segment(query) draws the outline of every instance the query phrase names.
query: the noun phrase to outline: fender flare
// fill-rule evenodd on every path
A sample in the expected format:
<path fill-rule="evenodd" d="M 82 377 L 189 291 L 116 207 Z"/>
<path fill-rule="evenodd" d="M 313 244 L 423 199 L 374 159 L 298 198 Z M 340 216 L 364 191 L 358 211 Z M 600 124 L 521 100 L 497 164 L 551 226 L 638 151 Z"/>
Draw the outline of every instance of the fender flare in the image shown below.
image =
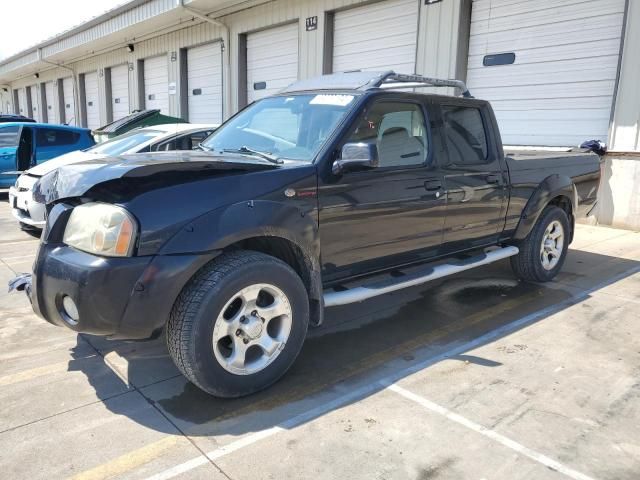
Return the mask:
<path fill-rule="evenodd" d="M 547 177 L 543 180 L 533 192 L 522 212 L 520 220 L 512 238 L 517 241 L 524 240 L 532 230 L 546 206 L 554 199 L 558 197 L 564 197 L 568 199 L 571 205 L 571 211 L 575 213 L 578 202 L 577 190 L 571 178 L 565 175 L 554 174 Z M 573 218 L 569 218 L 572 228 L 570 238 L 573 238 Z"/>
<path fill-rule="evenodd" d="M 210 254 L 214 253 L 214 258 L 222 250 L 234 244 L 248 239 L 273 237 L 286 240 L 295 246 L 299 253 L 298 260 L 304 262 L 308 278 L 302 278 L 309 293 L 312 324 L 319 325 L 323 319 L 322 297 L 322 282 L 320 262 L 320 244 L 316 210 L 306 211 L 295 205 L 285 205 L 279 202 L 264 200 L 254 200 L 235 204 L 211 211 L 191 221 L 162 246 L 158 255 Z"/>

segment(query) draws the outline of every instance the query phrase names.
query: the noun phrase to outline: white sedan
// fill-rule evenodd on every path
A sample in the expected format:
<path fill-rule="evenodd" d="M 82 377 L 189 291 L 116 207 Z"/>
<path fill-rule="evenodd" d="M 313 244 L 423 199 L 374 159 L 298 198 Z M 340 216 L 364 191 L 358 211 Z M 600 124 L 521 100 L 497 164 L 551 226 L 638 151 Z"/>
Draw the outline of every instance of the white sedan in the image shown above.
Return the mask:
<path fill-rule="evenodd" d="M 53 171 L 58 167 L 98 158 L 126 154 L 160 151 L 183 150 L 190 150 L 196 147 L 216 129 L 218 125 L 168 124 L 140 128 L 131 131 L 103 143 L 98 144 L 86 150 L 74 151 L 43 163 L 23 172 L 9 191 L 9 200 L 14 217 L 19 221 L 22 228 L 43 228 L 45 224 L 45 205 L 36 202 L 33 198 L 33 186 L 42 176 Z"/>

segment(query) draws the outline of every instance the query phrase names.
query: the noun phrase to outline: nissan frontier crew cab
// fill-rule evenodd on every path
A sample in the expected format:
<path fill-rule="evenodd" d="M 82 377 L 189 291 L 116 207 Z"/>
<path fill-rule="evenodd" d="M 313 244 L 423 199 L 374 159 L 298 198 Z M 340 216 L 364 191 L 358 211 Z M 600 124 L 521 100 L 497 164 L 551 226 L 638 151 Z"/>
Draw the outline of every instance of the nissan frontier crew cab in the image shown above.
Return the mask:
<path fill-rule="evenodd" d="M 34 188 L 35 199 L 47 205 L 47 220 L 32 274 L 15 278 L 12 287 L 28 291 L 35 312 L 50 323 L 77 331 L 119 339 L 145 339 L 165 331 L 169 352 L 181 372 L 194 384 L 213 395 L 229 398 L 249 394 L 272 384 L 288 370 L 301 349 L 309 326 L 321 325 L 327 307 L 357 302 L 509 257 L 516 276 L 525 281 L 550 282 L 561 269 L 574 234 L 575 219 L 594 207 L 600 177 L 599 156 L 588 151 L 504 153 L 495 117 L 489 102 L 472 98 L 462 82 L 383 72 L 351 72 L 298 81 L 278 94 L 252 103 L 225 123 L 193 152 L 163 152 L 98 159 L 62 167 L 41 178 Z M 446 87 L 463 93 L 461 97 L 414 93 L 413 87 Z"/>

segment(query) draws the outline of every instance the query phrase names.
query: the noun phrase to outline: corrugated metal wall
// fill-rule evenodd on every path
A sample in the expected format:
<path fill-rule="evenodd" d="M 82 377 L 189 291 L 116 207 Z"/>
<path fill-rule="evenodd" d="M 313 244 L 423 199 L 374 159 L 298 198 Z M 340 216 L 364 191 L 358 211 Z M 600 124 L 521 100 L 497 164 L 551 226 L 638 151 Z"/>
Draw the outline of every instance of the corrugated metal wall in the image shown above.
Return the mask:
<path fill-rule="evenodd" d="M 637 49 L 640 44 L 640 1 L 628 0 L 627 17 L 622 60 L 614 113 L 610 131 L 610 149 L 617 151 L 640 151 L 640 90 L 639 86 L 640 72 L 640 57 Z"/>
<path fill-rule="evenodd" d="M 238 109 L 238 86 L 240 75 L 238 43 L 240 35 L 279 25 L 296 21 L 299 29 L 299 54 L 298 77 L 305 78 L 322 74 L 323 64 L 326 13 L 367 3 L 362 0 L 278 0 L 258 5 L 217 18 L 230 27 L 230 83 L 227 87 L 225 118 Z M 177 25 L 178 30 L 135 43 L 135 51 L 131 54 L 122 46 L 110 52 L 94 55 L 67 65 L 77 74 L 98 71 L 101 123 L 107 123 L 107 102 L 104 69 L 124 63 L 130 63 L 130 100 L 132 110 L 140 105 L 138 82 L 137 60 L 159 55 L 166 55 L 169 68 L 169 83 L 176 83 L 176 93 L 181 91 L 178 55 L 180 49 L 218 40 L 224 40 L 224 32 L 216 26 L 194 19 L 189 24 Z M 416 71 L 423 74 L 454 77 L 466 59 L 459 60 L 460 20 L 468 0 L 448 0 L 430 5 L 424 5 L 424 0 L 414 0 L 419 5 L 418 48 L 416 58 Z M 127 20 L 123 20 L 121 15 L 104 25 L 99 25 L 43 49 L 43 57 L 78 46 L 107 33 L 130 26 L 127 22 L 138 22 L 176 7 L 176 0 L 153 0 L 129 11 Z M 40 81 L 44 82 L 69 77 L 70 73 L 68 69 L 54 67 L 40 72 Z M 33 53 L 14 60 L 0 69 L 12 69 L 19 65 L 26 65 L 37 60 L 37 54 Z M 169 104 L 170 114 L 180 116 L 180 100 L 177 93 L 171 95 Z M 21 88 L 33 82 L 33 77 L 26 77 L 11 83 L 12 89 Z M 316 16 L 318 21 L 317 30 L 306 31 L 305 18 Z"/>

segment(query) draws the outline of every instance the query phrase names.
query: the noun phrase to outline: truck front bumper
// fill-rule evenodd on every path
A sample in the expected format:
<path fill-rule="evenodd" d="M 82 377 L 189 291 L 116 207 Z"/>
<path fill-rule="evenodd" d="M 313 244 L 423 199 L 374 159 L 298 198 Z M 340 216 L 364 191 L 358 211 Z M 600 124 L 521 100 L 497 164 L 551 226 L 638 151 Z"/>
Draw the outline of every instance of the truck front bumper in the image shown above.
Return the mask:
<path fill-rule="evenodd" d="M 164 327 L 174 303 L 181 290 L 195 272 L 215 256 L 210 252 L 205 255 L 185 255 L 108 258 L 95 256 L 64 245 L 41 244 L 31 279 L 30 288 L 25 285 L 23 289 L 29 294 L 34 312 L 52 324 L 66 327 L 78 332 L 104 336 L 114 339 L 144 339 L 152 337 Z M 68 305 L 74 306 L 71 316 Z"/>
<path fill-rule="evenodd" d="M 144 338 L 152 333 L 139 326 L 123 324 L 125 313 L 135 290 L 136 283 L 142 276 L 152 257 L 124 258 L 103 258 L 79 251 L 64 245 L 53 245 L 41 244 L 32 277 L 31 300 L 35 313 L 51 323 L 60 326 L 64 326 L 76 331 L 98 335 L 115 336 L 123 335 L 129 338 Z M 70 315 L 68 305 L 73 305 L 76 311 Z M 143 325 L 148 322 L 139 322 Z"/>
<path fill-rule="evenodd" d="M 164 327 L 176 299 L 183 288 L 196 271 L 218 255 L 218 250 L 199 254 L 140 256 L 120 258 L 103 257 L 80 251 L 61 242 L 63 232 L 72 207 L 60 204 L 51 211 L 42 236 L 32 275 L 20 275 L 10 283 L 10 289 L 23 290 L 29 295 L 34 312 L 50 323 L 66 327 L 78 332 L 104 336 L 116 339 L 145 339 L 153 336 Z"/>

